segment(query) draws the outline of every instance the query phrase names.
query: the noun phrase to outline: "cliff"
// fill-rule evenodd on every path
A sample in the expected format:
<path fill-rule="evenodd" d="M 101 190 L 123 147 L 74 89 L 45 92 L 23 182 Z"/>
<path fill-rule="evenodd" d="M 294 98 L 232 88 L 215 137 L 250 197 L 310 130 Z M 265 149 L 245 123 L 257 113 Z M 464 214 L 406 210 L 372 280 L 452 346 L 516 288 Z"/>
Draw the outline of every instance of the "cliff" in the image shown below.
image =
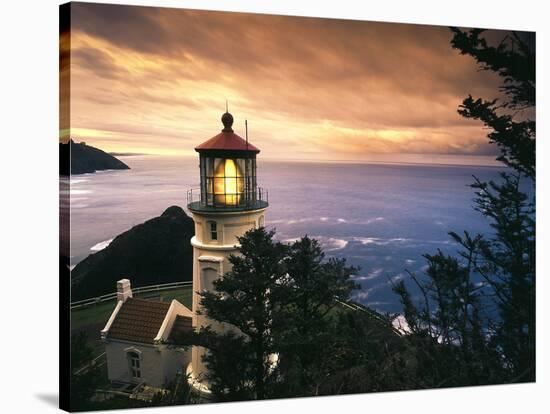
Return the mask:
<path fill-rule="evenodd" d="M 71 139 L 68 144 L 59 143 L 60 167 L 60 175 L 69 175 L 69 164 L 70 166 L 70 175 L 77 174 L 92 173 L 97 171 L 110 169 L 121 170 L 130 169 L 127 165 L 113 156 L 97 148 L 81 143 L 76 143 Z"/>
<path fill-rule="evenodd" d="M 71 274 L 72 287 L 71 301 L 79 300 L 114 292 L 117 280 L 124 278 L 130 279 L 133 287 L 181 281 L 192 280 L 192 267 L 193 251 L 190 240 L 194 233 L 194 227 L 193 220 L 187 216 L 181 207 L 171 206 L 159 216 L 142 223 L 119 235 L 104 249 L 88 257 L 76 265 Z"/>

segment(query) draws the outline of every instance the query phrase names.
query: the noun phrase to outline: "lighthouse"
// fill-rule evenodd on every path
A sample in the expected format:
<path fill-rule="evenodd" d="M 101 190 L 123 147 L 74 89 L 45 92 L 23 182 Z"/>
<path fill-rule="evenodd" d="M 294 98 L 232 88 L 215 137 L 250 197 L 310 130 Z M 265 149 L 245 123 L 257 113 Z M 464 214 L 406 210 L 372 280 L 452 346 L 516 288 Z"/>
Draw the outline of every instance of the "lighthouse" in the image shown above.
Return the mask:
<path fill-rule="evenodd" d="M 220 133 L 195 148 L 199 155 L 200 189 L 188 190 L 188 209 L 191 213 L 195 226 L 195 236 L 190 240 L 193 247 L 193 296 L 192 300 L 193 324 L 195 328 L 209 325 L 223 333 L 225 327 L 208 319 L 200 310 L 201 291 L 214 289 L 212 283 L 230 270 L 229 255 L 238 253 L 239 247 L 237 237 L 244 235 L 248 230 L 265 225 L 265 212 L 268 206 L 268 193 L 257 185 L 256 166 L 256 158 L 260 150 L 248 141 L 248 133 L 245 140 L 233 131 L 233 116 L 226 111 L 221 118 L 223 128 Z M 206 349 L 195 346 L 192 350 L 191 362 L 188 373 L 195 385 L 206 390 L 207 386 L 204 377 L 206 369 L 202 361 Z"/>

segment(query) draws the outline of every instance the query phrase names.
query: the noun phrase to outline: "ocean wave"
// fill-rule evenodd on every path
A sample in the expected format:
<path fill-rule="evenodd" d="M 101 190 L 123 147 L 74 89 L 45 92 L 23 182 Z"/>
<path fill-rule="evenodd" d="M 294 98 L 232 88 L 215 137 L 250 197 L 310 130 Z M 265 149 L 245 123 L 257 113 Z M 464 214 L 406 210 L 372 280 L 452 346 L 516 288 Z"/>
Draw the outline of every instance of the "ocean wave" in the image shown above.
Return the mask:
<path fill-rule="evenodd" d="M 391 285 L 392 285 L 404 279 L 405 278 L 405 274 L 404 273 L 400 273 L 390 278 L 387 283 Z"/>
<path fill-rule="evenodd" d="M 316 239 L 321 245 L 323 249 L 327 252 L 344 249 L 348 245 L 348 241 L 343 239 L 336 238 L 324 236 L 309 236 L 313 239 Z M 292 237 L 290 238 L 286 238 L 281 241 L 284 243 L 293 243 L 301 239 L 301 237 Z"/>
<path fill-rule="evenodd" d="M 384 217 L 375 217 L 375 218 L 364 220 L 358 221 L 357 224 L 366 225 L 371 224 L 371 223 L 384 220 Z"/>
<path fill-rule="evenodd" d="M 274 224 L 286 223 L 286 220 L 277 219 L 275 220 L 269 220 L 269 224 L 273 225 Z"/>
<path fill-rule="evenodd" d="M 113 240 L 114 239 L 110 239 L 98 243 L 91 247 L 90 250 L 96 252 L 105 249 Z"/>
<path fill-rule="evenodd" d="M 369 298 L 370 293 L 375 289 L 371 288 L 369 289 L 363 289 L 360 291 L 352 295 L 351 298 L 352 300 L 359 301 L 359 302 L 364 301 Z"/>
<path fill-rule="evenodd" d="M 75 179 L 71 178 L 70 180 L 70 184 L 73 185 L 81 183 L 91 181 L 87 179 Z"/>
<path fill-rule="evenodd" d="M 287 221 L 287 224 L 291 224 L 302 223 L 313 221 L 312 220 L 311 218 L 302 218 L 300 219 L 292 219 Z"/>
<path fill-rule="evenodd" d="M 363 225 L 367 225 L 379 221 L 384 220 L 384 217 L 376 217 L 364 220 L 351 219 L 347 218 L 337 217 L 332 217 L 323 216 L 319 217 L 311 217 L 291 219 L 278 219 L 270 220 L 269 223 L 273 225 L 278 224 L 284 224 L 288 225 L 304 223 L 316 222 L 320 222 L 330 224 L 346 224 Z"/>
<path fill-rule="evenodd" d="M 319 236 L 315 236 L 317 237 L 311 237 L 317 239 L 320 243 L 325 251 L 331 251 L 340 250 L 346 248 L 348 244 L 348 241 L 344 239 L 335 238 L 331 237 Z"/>
<path fill-rule="evenodd" d="M 457 243 L 451 240 L 447 239 L 448 240 L 427 240 L 423 241 L 424 243 L 429 244 L 433 244 L 442 245 L 440 244 L 447 245 L 457 245 Z"/>
<path fill-rule="evenodd" d="M 378 216 L 379 217 L 375 217 L 366 219 L 358 219 L 340 218 L 336 218 L 335 223 L 340 224 L 366 225 L 368 225 L 385 219 L 384 217 Z M 328 221 L 331 219 L 326 217 L 322 217 L 320 221 Z"/>
<path fill-rule="evenodd" d="M 383 246 L 388 245 L 394 243 L 400 243 L 412 241 L 412 239 L 404 238 L 393 238 L 385 239 L 373 237 L 353 237 L 352 240 L 358 242 L 359 242 L 364 245 L 374 244 L 375 245 Z"/>
<path fill-rule="evenodd" d="M 98 170 L 93 173 L 88 173 L 90 174 L 99 175 L 112 172 L 121 172 L 128 171 L 128 170 L 110 169 L 105 169 L 103 170 Z"/>
<path fill-rule="evenodd" d="M 376 268 L 364 276 L 358 275 L 353 277 L 354 280 L 359 281 L 365 281 L 375 279 L 381 276 L 384 269 L 382 268 Z"/>
<path fill-rule="evenodd" d="M 375 244 L 379 244 L 381 239 L 372 237 L 353 237 L 352 240 L 358 242 L 359 242 L 364 245 Z"/>
<path fill-rule="evenodd" d="M 313 218 L 301 218 L 299 219 L 281 219 L 271 220 L 270 219 L 269 224 L 285 224 L 289 225 L 293 224 L 311 222 L 317 220 Z"/>

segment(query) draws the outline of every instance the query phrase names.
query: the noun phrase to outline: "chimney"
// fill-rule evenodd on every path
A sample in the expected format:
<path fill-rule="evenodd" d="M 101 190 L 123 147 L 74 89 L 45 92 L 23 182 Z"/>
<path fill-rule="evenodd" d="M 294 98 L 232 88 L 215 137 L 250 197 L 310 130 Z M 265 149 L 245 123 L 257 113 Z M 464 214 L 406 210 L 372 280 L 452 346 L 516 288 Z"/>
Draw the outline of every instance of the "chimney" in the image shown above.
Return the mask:
<path fill-rule="evenodd" d="M 131 287 L 130 280 L 126 279 L 122 279 L 118 281 L 117 282 L 117 301 L 120 301 L 125 302 L 127 298 L 131 298 L 133 296 L 132 293 Z"/>

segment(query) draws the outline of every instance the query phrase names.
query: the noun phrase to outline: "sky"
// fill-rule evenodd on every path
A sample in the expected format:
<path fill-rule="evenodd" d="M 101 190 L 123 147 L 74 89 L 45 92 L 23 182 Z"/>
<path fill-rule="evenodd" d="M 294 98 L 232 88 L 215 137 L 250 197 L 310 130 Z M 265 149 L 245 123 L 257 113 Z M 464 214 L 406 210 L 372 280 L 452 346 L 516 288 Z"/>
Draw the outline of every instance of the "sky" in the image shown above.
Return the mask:
<path fill-rule="evenodd" d="M 110 152 L 170 155 L 194 155 L 193 148 L 218 133 L 223 127 L 220 120 L 227 101 L 235 120 L 234 131 L 244 137 L 244 122 L 248 120 L 250 142 L 262 149 L 261 156 L 274 159 L 376 161 L 419 161 L 460 159 L 484 163 L 498 152 L 486 139 L 487 132 L 478 122 L 461 118 L 456 108 L 468 94 L 488 98 L 496 97 L 500 80 L 492 73 L 479 70 L 472 57 L 464 56 L 450 46 L 451 32 L 447 27 L 419 25 L 146 7 L 72 3 L 71 30 L 61 35 L 61 83 L 70 81 L 70 104 L 68 88 L 62 97 L 60 139 L 74 138 Z M 488 36 L 499 37 L 503 32 L 494 31 Z"/>

